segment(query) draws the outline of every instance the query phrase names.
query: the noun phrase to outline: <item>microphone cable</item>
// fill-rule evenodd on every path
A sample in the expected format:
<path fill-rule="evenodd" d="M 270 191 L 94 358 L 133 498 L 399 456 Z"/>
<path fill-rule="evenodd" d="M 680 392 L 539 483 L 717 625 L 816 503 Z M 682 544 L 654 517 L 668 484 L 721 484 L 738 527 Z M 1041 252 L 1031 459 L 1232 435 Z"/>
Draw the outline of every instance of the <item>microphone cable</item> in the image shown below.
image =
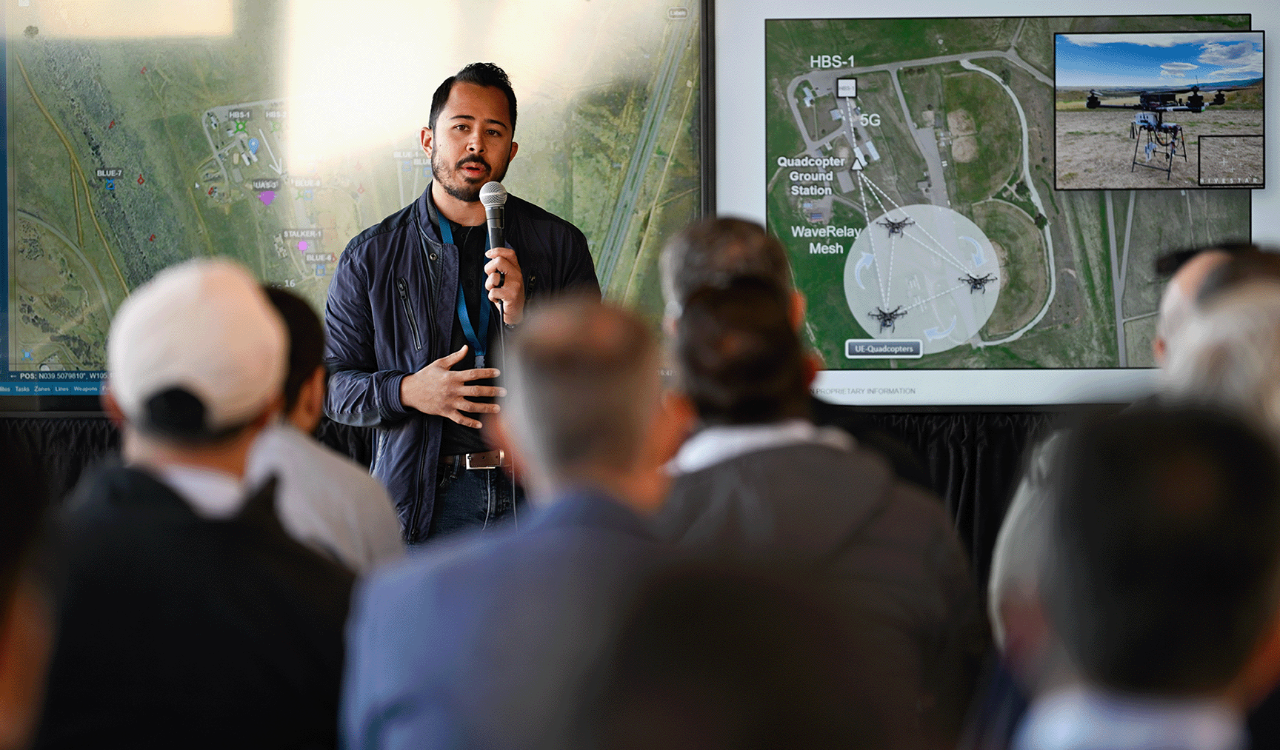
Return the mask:
<path fill-rule="evenodd" d="M 514 527 L 518 532 L 519 526 L 516 491 L 517 485 L 516 469 L 513 456 L 509 471 L 512 509 L 512 519 Z M 506 356 L 505 333 L 506 326 L 505 317 L 505 303 L 499 298 L 495 303 L 499 312 L 498 341 L 504 361 Z M 499 271 L 500 280 L 494 289 L 501 288 L 505 283 L 506 273 Z"/>

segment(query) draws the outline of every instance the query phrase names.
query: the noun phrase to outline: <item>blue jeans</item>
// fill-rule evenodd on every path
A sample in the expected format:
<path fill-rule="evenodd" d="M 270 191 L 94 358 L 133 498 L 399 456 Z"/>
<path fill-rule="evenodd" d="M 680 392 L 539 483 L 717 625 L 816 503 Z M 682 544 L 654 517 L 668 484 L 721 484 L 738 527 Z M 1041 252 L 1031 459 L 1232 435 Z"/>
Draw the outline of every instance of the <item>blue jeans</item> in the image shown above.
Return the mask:
<path fill-rule="evenodd" d="M 526 503 L 523 488 L 516 484 L 514 496 L 511 478 L 500 469 L 468 469 L 460 461 L 451 465 L 439 464 L 437 471 L 437 485 L 431 522 L 426 541 L 431 541 L 466 529 L 486 529 L 516 518 L 525 511 Z"/>

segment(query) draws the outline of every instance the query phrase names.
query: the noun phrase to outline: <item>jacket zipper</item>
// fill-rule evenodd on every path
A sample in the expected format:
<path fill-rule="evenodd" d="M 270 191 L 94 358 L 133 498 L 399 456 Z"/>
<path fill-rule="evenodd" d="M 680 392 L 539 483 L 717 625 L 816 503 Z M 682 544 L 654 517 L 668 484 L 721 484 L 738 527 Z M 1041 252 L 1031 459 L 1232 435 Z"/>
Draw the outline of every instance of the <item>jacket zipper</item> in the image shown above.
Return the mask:
<path fill-rule="evenodd" d="M 381 430 L 375 431 L 375 448 L 373 460 L 369 468 L 370 474 L 373 474 L 381 461 L 384 444 L 384 434 Z"/>
<path fill-rule="evenodd" d="M 420 540 L 417 527 L 421 508 L 422 483 L 429 480 L 434 488 L 436 481 L 436 466 L 428 476 L 426 464 L 427 441 L 423 439 L 420 449 L 420 461 L 418 474 L 419 482 L 417 489 L 417 497 L 411 506 L 409 523 L 406 527 L 406 539 L 411 542 Z M 431 250 L 429 241 L 419 225 L 418 229 L 422 252 L 426 255 L 427 275 L 427 284 L 429 288 L 429 302 L 426 308 L 430 333 L 434 334 L 436 326 L 434 303 L 438 298 L 437 274 L 435 266 L 437 255 Z M 406 283 L 402 277 L 399 281 L 402 297 L 408 311 Z M 437 353 L 429 349 L 428 357 L 437 358 Z M 417 330 L 414 326 L 415 342 L 417 342 Z M 414 319 L 410 314 L 411 325 Z M 438 338 L 433 335 L 432 342 Z"/>
<path fill-rule="evenodd" d="M 410 304 L 407 289 L 407 281 L 402 277 L 397 280 L 398 291 L 409 323 L 415 346 L 415 350 L 421 350 L 422 346 L 418 326 Z"/>

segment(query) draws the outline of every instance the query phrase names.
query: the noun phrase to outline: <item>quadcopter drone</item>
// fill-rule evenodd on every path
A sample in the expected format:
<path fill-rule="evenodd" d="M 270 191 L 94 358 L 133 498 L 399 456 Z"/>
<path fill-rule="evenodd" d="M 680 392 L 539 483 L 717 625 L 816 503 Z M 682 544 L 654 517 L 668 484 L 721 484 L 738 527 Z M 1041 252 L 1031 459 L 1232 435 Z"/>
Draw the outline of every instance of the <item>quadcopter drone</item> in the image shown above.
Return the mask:
<path fill-rule="evenodd" d="M 1101 95 L 1110 97 L 1129 96 L 1137 92 L 1139 99 L 1137 104 L 1103 104 L 1097 90 L 1091 90 L 1086 101 L 1086 109 L 1112 108 L 1138 110 L 1131 124 L 1130 137 L 1136 141 L 1131 173 L 1139 166 L 1167 172 L 1167 180 L 1171 178 L 1174 157 L 1181 155 L 1187 161 L 1186 145 L 1182 127 L 1175 123 L 1165 123 L 1162 116 L 1167 112 L 1184 112 L 1200 113 L 1209 106 L 1225 104 L 1224 92 L 1238 90 L 1258 82 L 1243 85 L 1226 86 L 1215 89 L 1214 98 L 1207 104 L 1198 84 L 1187 88 L 1145 91 L 1123 90 L 1110 90 Z M 1158 152 L 1165 157 L 1163 165 L 1149 163 Z M 1138 152 L 1140 148 L 1144 151 L 1146 161 L 1139 161 Z M 1177 96 L 1185 93 L 1190 94 L 1185 101 Z M 1139 135 L 1145 135 L 1145 147 L 1142 139 Z"/>
<path fill-rule="evenodd" d="M 896 221 L 886 218 L 884 220 L 876 223 L 888 229 L 888 237 L 899 236 L 903 236 L 905 227 L 916 224 L 909 217 L 900 221 Z"/>
<path fill-rule="evenodd" d="M 869 316 L 877 320 L 880 325 L 880 332 L 887 330 L 896 331 L 896 321 L 901 318 L 906 316 L 907 312 L 901 305 L 892 310 L 886 311 L 878 306 L 874 312 L 870 312 Z"/>
<path fill-rule="evenodd" d="M 981 291 L 985 296 L 985 288 L 988 283 L 997 280 L 992 274 L 988 273 L 980 277 L 970 274 L 958 278 L 958 280 L 969 284 L 970 294 Z"/>

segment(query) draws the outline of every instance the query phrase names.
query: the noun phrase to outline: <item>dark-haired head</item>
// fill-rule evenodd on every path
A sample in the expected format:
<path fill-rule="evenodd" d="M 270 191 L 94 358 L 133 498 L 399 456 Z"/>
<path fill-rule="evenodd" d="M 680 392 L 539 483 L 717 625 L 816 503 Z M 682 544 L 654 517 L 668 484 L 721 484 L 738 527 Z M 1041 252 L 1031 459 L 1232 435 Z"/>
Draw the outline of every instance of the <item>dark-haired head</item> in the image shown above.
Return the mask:
<path fill-rule="evenodd" d="M 1087 680 L 1109 690 L 1156 695 L 1213 695 L 1230 688 L 1275 626 L 1280 564 L 1280 461 L 1272 444 L 1262 434 L 1233 417 L 1209 410 L 1146 408 L 1080 427 L 1067 436 L 1048 478 L 1052 530 L 1040 587 L 1048 615 L 1068 654 Z"/>
<path fill-rule="evenodd" d="M 291 413 L 297 404 L 302 387 L 322 367 L 325 342 L 323 324 L 306 300 L 283 288 L 272 286 L 264 286 L 265 291 L 269 300 L 284 320 L 289 340 L 288 368 L 284 385 L 285 413 Z"/>
<path fill-rule="evenodd" d="M 809 417 L 809 370 L 802 344 L 788 317 L 788 291 L 759 277 L 736 277 L 723 286 L 704 286 L 687 297 L 676 328 L 676 357 L 681 389 L 694 405 L 702 422 L 715 425 L 757 424 Z"/>
<path fill-rule="evenodd" d="M 482 63 L 478 62 L 467 65 L 456 74 L 444 80 L 433 94 L 428 126 L 433 131 L 436 127 L 437 120 L 447 103 L 454 84 L 459 82 L 500 89 L 508 101 L 511 133 L 514 133 L 517 119 L 517 103 L 515 94 L 507 74 L 503 69 L 492 63 Z"/>

